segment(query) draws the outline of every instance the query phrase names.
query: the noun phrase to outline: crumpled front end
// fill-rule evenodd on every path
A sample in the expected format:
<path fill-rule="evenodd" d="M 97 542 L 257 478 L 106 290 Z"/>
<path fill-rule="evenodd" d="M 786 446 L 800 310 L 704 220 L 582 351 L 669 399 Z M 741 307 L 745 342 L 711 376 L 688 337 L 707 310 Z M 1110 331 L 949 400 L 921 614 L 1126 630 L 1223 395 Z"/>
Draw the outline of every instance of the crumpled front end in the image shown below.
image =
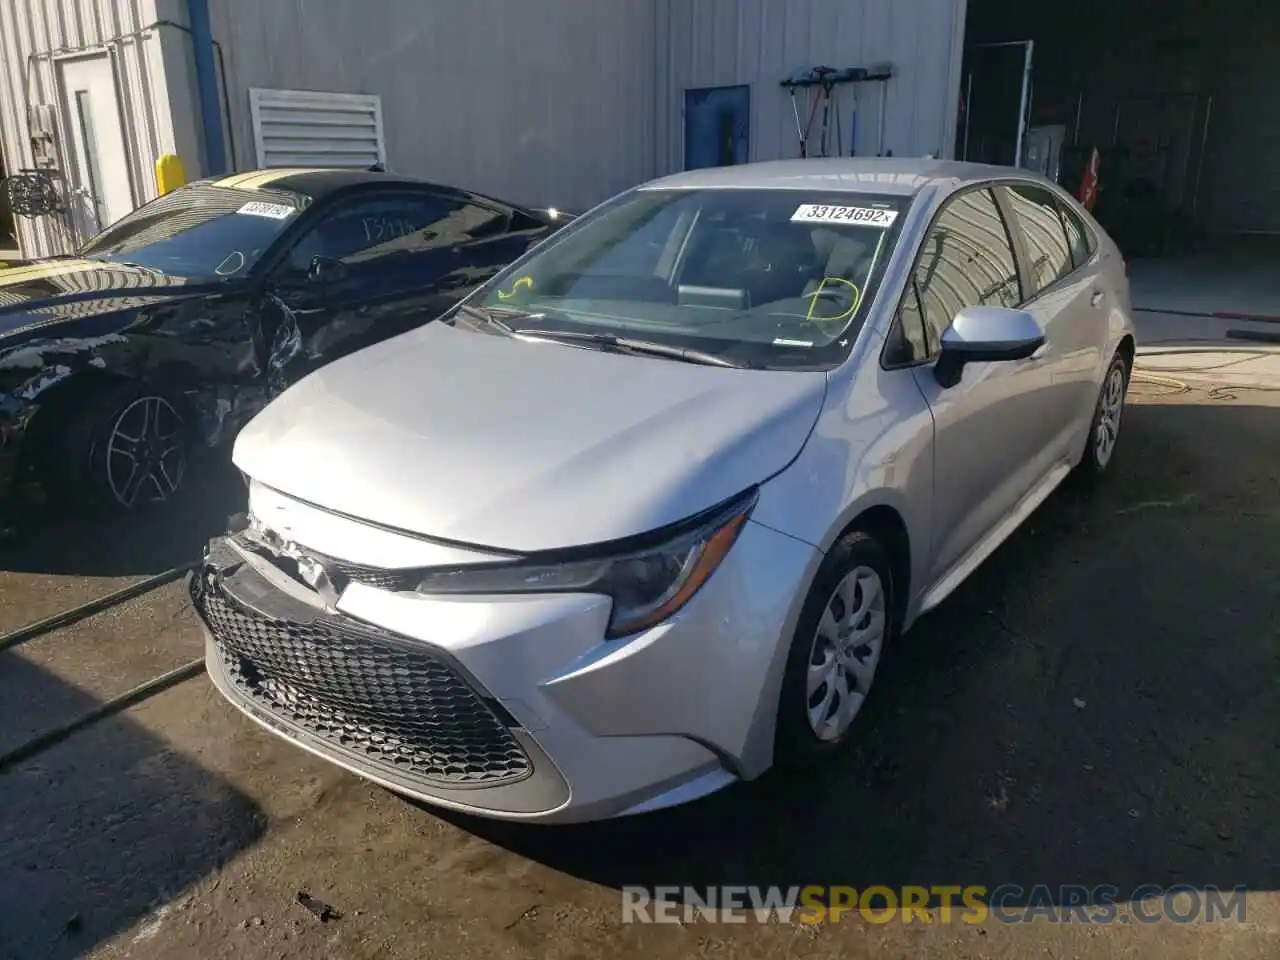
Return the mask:
<path fill-rule="evenodd" d="M 330 762 L 418 800 L 473 814 L 523 821 L 579 822 L 659 809 L 756 777 L 771 764 L 776 699 L 796 605 L 821 556 L 810 546 L 748 520 L 718 568 L 678 612 L 659 623 L 617 636 L 609 630 L 615 603 L 605 594 L 591 591 L 449 595 L 422 589 L 425 571 L 493 565 L 496 557 L 477 548 L 424 540 L 275 496 L 279 509 L 267 510 L 260 490 L 243 531 L 212 541 L 202 569 L 191 579 L 193 604 L 205 627 L 208 671 L 225 697 L 263 727 Z"/>

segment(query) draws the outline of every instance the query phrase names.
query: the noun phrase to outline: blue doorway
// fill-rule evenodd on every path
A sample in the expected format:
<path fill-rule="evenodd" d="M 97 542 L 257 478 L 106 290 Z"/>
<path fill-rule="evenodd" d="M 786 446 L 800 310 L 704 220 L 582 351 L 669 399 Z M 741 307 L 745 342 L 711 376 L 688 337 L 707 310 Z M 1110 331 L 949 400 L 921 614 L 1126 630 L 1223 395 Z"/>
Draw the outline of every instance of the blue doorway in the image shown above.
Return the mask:
<path fill-rule="evenodd" d="M 749 85 L 686 90 L 684 114 L 685 124 L 685 170 L 748 163 L 750 102 Z"/>

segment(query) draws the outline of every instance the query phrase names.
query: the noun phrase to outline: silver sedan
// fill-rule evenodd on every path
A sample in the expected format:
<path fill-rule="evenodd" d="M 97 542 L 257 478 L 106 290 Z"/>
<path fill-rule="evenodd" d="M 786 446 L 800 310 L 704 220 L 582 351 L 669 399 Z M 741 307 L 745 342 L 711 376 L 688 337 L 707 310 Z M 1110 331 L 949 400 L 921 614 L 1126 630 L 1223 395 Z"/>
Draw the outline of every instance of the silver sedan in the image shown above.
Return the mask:
<path fill-rule="evenodd" d="M 770 769 L 831 754 L 850 738 L 886 651 L 947 596 L 1070 474 L 1093 480 L 1112 464 L 1135 347 L 1124 261 L 1088 212 L 1055 185 L 1019 170 L 923 160 L 789 161 L 683 173 L 630 190 L 585 215 L 512 265 L 438 321 L 329 365 L 270 404 L 239 436 L 234 458 L 251 482 L 246 524 L 213 543 L 191 590 L 207 628 L 210 672 L 226 697 L 269 729 L 386 787 L 455 809 L 516 820 L 574 821 L 637 813 L 690 800 Z"/>

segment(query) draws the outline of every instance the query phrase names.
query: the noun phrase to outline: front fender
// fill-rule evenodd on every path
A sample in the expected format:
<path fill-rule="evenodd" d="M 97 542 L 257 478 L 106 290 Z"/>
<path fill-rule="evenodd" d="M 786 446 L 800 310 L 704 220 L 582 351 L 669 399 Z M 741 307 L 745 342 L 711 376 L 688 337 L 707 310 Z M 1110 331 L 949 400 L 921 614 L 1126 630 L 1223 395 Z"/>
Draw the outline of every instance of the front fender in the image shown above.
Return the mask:
<path fill-rule="evenodd" d="M 932 414 L 910 370 L 884 370 L 874 360 L 848 380 L 832 379 L 826 404 L 802 452 L 792 465 L 764 485 L 752 519 L 827 552 L 860 514 L 874 507 L 890 507 L 901 517 L 911 546 L 911 584 L 920 584 L 929 565 L 934 477 L 933 449 L 934 427 Z"/>

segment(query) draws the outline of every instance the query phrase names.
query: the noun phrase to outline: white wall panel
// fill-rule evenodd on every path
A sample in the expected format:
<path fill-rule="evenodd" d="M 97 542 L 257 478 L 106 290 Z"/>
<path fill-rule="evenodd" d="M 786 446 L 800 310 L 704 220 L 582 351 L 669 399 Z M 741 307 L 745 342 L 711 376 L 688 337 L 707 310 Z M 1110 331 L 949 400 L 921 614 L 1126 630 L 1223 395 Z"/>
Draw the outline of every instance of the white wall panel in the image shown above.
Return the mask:
<path fill-rule="evenodd" d="M 679 170 L 683 164 L 683 97 L 686 89 L 743 84 L 751 85 L 751 160 L 794 158 L 800 153 L 790 98 L 779 82 L 797 68 L 821 64 L 838 68 L 892 62 L 896 72 L 887 89 L 885 147 L 897 156 L 949 155 L 953 144 L 965 0 L 658 0 L 658 35 L 668 40 L 658 52 L 658 131 L 660 172 Z M 857 154 L 875 154 L 880 91 L 877 83 L 838 88 L 846 156 L 855 97 L 858 111 Z"/>
<path fill-rule="evenodd" d="M 652 0 L 370 0 L 357 4 L 324 0 L 225 0 L 211 6 L 215 34 L 226 50 L 238 168 L 256 165 L 248 96 L 251 87 L 379 95 L 381 99 L 389 170 L 472 188 L 518 202 L 580 209 L 652 176 L 654 165 L 654 10 Z"/>
<path fill-rule="evenodd" d="M 56 57 L 79 52 L 109 51 L 114 61 L 124 141 L 129 160 L 129 177 L 136 205 L 155 197 L 154 164 L 160 154 L 177 149 L 173 128 L 169 122 L 162 35 L 173 31 L 189 52 L 189 44 L 176 28 L 154 25 L 165 18 L 172 0 L 0 0 L 0 144 L 9 173 L 33 165 L 27 117 L 28 108 L 39 104 L 61 104 L 57 84 Z M 76 241 L 63 217 L 45 217 L 34 220 L 15 217 L 23 252 L 30 257 L 70 251 Z M 58 133 L 59 169 L 70 170 L 66 132 L 60 119 Z"/>

